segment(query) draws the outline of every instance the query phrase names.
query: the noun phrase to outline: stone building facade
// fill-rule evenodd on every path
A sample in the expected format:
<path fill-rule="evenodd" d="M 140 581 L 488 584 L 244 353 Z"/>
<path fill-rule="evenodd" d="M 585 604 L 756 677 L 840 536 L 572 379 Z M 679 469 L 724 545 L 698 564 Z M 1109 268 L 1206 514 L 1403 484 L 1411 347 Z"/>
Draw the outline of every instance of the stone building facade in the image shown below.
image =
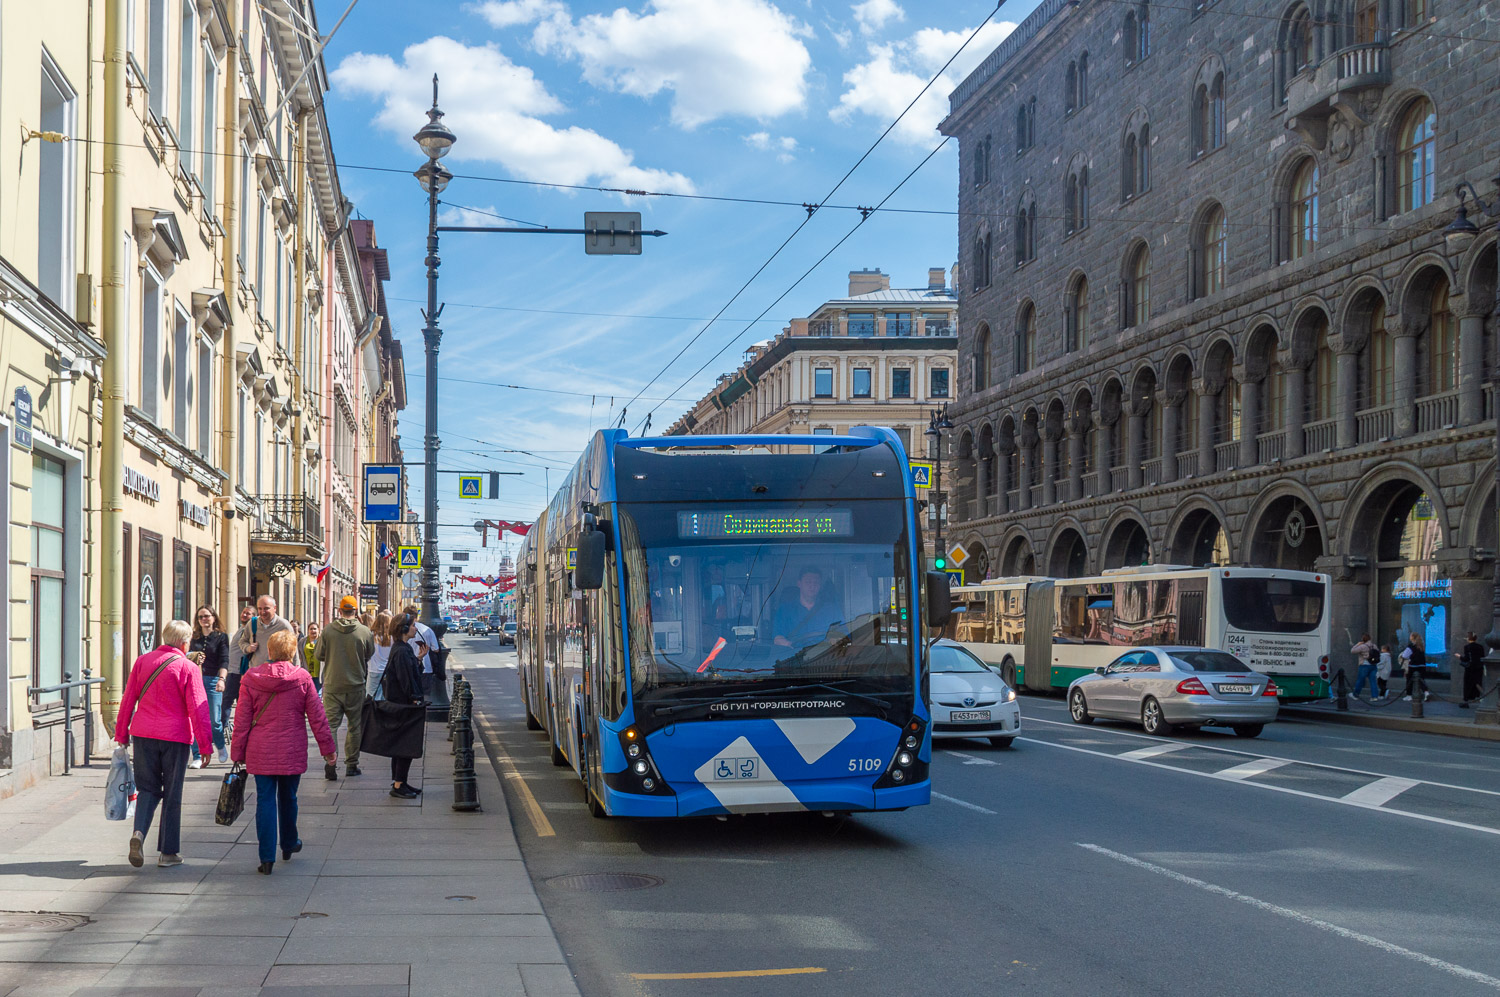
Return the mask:
<path fill-rule="evenodd" d="M 1322 571 L 1333 577 L 1334 662 L 1364 629 L 1393 644 L 1415 629 L 1443 668 L 1468 629 L 1487 632 L 1496 542 L 1495 431 L 1491 393 L 1497 248 L 1491 232 L 1460 247 L 1444 241 L 1463 180 L 1489 198 L 1500 138 L 1476 125 L 1500 103 L 1492 47 L 1479 6 L 1438 0 L 1313 0 L 1269 6 L 1045 1 L 954 91 L 942 130 L 960 141 L 960 383 L 955 413 L 955 531 L 986 575 L 1074 575 L 1140 563 L 1251 564 Z"/>

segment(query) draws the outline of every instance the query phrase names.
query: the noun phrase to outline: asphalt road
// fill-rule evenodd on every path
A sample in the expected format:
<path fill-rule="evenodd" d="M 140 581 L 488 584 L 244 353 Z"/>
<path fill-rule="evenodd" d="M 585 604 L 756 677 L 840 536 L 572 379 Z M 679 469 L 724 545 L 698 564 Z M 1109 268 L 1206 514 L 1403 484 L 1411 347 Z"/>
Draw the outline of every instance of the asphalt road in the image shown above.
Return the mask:
<path fill-rule="evenodd" d="M 455 638 L 456 656 L 474 686 L 476 715 L 507 792 L 517 836 L 540 896 L 585 995 L 974 994 L 1020 991 L 1030 994 L 1495 994 L 1500 979 L 1500 744 L 1292 722 L 1274 724 L 1256 741 L 1208 731 L 1162 740 L 1120 724 L 1071 725 L 1061 700 L 1023 699 L 1023 736 L 1010 751 L 979 741 L 941 741 L 934 755 L 932 806 L 838 820 L 802 814 L 659 822 L 590 818 L 576 777 L 549 763 L 544 735 L 524 730 L 513 653 L 498 653 L 493 638 Z M 657 876 L 661 885 L 627 891 L 583 892 L 549 880 L 585 872 Z"/>

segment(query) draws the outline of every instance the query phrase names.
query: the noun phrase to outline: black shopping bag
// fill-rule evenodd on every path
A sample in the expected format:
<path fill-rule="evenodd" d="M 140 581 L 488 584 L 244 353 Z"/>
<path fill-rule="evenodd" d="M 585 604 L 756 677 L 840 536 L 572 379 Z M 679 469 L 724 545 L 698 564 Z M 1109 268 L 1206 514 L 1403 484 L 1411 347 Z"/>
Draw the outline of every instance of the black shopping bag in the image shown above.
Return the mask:
<path fill-rule="evenodd" d="M 360 752 L 387 757 L 418 758 L 423 756 L 426 708 L 420 705 L 404 704 L 366 698 L 363 709 L 363 725 Z"/>
<path fill-rule="evenodd" d="M 231 826 L 244 810 L 244 800 L 245 786 L 248 776 L 241 766 L 236 766 L 223 777 L 215 814 L 215 823 L 225 826 Z"/>

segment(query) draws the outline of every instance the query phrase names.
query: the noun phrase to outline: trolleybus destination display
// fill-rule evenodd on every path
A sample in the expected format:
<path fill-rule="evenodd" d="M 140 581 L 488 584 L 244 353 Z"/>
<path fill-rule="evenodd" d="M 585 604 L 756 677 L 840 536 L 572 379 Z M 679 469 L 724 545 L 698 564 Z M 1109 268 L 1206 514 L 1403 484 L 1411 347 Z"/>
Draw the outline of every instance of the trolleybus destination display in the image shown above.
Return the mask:
<path fill-rule="evenodd" d="M 849 509 L 827 509 L 818 511 L 757 512 L 743 511 L 713 512 L 678 512 L 679 538 L 739 538 L 841 537 L 852 535 L 852 515 Z"/>

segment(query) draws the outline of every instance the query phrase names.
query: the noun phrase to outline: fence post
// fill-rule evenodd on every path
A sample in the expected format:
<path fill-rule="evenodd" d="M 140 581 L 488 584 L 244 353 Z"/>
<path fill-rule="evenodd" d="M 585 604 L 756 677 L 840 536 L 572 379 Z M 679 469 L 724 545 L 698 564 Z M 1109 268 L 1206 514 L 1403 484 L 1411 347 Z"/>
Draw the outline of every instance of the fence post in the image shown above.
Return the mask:
<path fill-rule="evenodd" d="M 477 781 L 474 768 L 473 735 L 471 720 L 472 694 L 470 684 L 466 681 L 458 681 L 456 685 L 454 697 L 458 702 L 458 711 L 454 732 L 455 767 L 454 772 L 454 801 L 451 807 L 456 811 L 477 811 L 481 809 L 477 791 Z"/>

